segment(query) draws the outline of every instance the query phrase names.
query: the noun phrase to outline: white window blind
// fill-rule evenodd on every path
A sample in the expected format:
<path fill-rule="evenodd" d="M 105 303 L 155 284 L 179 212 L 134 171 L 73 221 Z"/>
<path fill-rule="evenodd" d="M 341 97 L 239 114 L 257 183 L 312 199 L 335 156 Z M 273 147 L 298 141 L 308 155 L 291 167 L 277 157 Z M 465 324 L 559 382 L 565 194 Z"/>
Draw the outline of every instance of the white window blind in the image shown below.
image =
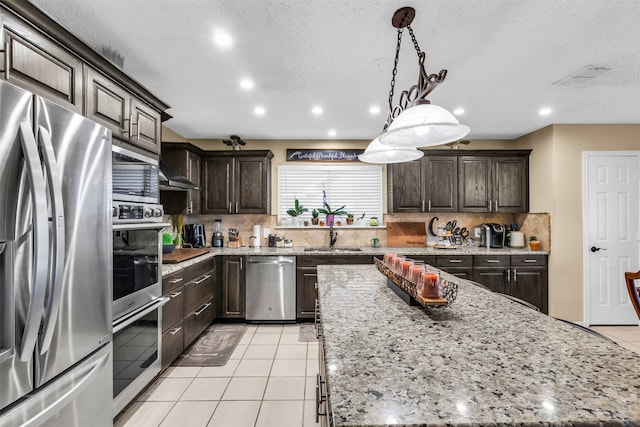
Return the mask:
<path fill-rule="evenodd" d="M 382 167 L 378 165 L 348 164 L 350 165 L 278 165 L 278 222 L 291 218 L 285 211 L 294 207 L 296 197 L 302 206 L 310 210 L 301 216 L 304 220 L 311 218 L 311 210 L 323 208 L 323 188 L 327 196 L 327 202 L 333 210 L 345 205 L 345 211 L 353 213 L 356 220 L 365 214 L 364 220 L 355 222 L 354 225 L 368 225 L 370 217 L 377 217 L 382 223 Z M 322 213 L 319 218 L 324 219 Z"/>

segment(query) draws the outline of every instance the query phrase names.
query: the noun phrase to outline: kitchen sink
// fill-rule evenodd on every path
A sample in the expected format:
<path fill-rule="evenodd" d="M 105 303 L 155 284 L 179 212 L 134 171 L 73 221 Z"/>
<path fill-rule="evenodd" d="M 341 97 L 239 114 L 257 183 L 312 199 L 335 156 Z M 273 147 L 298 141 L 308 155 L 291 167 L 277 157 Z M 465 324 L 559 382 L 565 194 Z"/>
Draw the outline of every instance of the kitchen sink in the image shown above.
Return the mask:
<path fill-rule="evenodd" d="M 335 248 L 327 247 L 309 247 L 304 249 L 305 252 L 309 251 L 309 252 L 313 251 L 313 252 L 317 251 L 328 252 L 347 252 L 362 251 L 362 249 L 361 248 L 353 247 L 333 247 Z"/>

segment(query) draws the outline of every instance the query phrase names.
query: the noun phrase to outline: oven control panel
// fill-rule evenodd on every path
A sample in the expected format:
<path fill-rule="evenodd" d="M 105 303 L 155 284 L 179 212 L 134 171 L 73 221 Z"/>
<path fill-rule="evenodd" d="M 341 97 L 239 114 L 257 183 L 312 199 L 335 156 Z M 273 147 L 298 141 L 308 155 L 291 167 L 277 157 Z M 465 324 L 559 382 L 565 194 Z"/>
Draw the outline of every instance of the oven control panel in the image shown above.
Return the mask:
<path fill-rule="evenodd" d="M 112 219 L 114 224 L 119 223 L 151 223 L 162 222 L 163 210 L 162 205 L 154 204 L 127 202 L 121 202 L 113 201 Z"/>

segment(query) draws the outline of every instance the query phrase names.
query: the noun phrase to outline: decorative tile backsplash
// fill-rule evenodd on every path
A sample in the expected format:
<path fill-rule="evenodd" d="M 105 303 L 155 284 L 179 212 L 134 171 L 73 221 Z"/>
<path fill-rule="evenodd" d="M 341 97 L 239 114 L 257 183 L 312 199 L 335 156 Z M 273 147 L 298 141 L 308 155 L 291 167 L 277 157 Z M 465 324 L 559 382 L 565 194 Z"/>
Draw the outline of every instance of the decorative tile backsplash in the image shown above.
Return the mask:
<path fill-rule="evenodd" d="M 240 237 L 244 246 L 248 246 L 252 243 L 250 239 L 254 224 L 261 225 L 261 232 L 266 228 L 270 228 L 270 233 L 293 240 L 293 246 L 329 246 L 329 227 L 312 226 L 295 228 L 291 227 L 277 227 L 277 217 L 272 215 L 190 215 L 183 218 L 186 224 L 193 223 L 204 224 L 207 240 L 207 245 L 211 245 L 211 241 L 215 227 L 215 219 L 221 219 L 221 229 L 225 238 L 225 245 L 228 237 L 227 229 L 232 226 L 240 229 Z M 394 213 L 384 215 L 384 224 L 391 221 L 410 222 L 416 222 L 423 221 L 427 224 L 434 217 L 438 218 L 434 223 L 434 229 L 439 225 L 445 225 L 448 221 L 457 220 L 457 227 L 466 227 L 472 237 L 474 228 L 479 226 L 483 223 L 517 224 L 518 228 L 525 233 L 526 240 L 532 235 L 536 235 L 541 242 L 541 250 L 551 251 L 550 230 L 550 214 L 542 213 L 514 214 L 494 213 L 476 213 L 404 214 Z M 387 246 L 387 232 L 386 227 L 368 227 L 348 226 L 343 219 L 343 225 L 334 227 L 338 234 L 336 246 L 370 246 L 372 238 L 377 237 L 381 246 Z M 267 239 L 261 236 L 261 246 L 267 246 Z M 168 216 L 164 219 L 170 222 L 172 218 Z"/>

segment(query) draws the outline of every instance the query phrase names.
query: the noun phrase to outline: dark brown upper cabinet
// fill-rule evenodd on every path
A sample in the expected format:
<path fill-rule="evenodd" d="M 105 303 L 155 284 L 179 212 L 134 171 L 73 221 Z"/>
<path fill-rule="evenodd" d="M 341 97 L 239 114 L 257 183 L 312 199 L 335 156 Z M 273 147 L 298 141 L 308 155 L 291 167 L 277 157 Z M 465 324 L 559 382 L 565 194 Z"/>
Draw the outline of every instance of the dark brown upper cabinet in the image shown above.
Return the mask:
<path fill-rule="evenodd" d="M 388 174 L 389 200 L 389 211 L 394 212 L 455 212 L 457 208 L 457 156 L 434 156 L 428 155 L 419 160 L 390 165 Z"/>
<path fill-rule="evenodd" d="M 13 18 L 6 14 L 1 14 L 0 18 L 2 26 L 2 35 L 3 52 L 5 56 L 3 63 L 3 78 L 12 83 L 44 97 L 55 101 L 66 108 L 78 113 L 83 113 L 82 88 L 83 75 L 82 60 L 70 53 L 19 20 Z"/>
<path fill-rule="evenodd" d="M 454 152 L 447 150 L 426 150 L 423 158 L 419 160 L 391 165 L 388 168 L 388 210 L 392 212 L 527 212 L 529 203 L 528 168 L 528 157 L 531 150 L 461 150 Z"/>
<path fill-rule="evenodd" d="M 459 185 L 459 212 L 528 212 L 529 206 L 528 161 L 528 156 L 512 156 L 506 154 L 494 156 L 460 156 L 459 161 L 460 178 Z"/>
<path fill-rule="evenodd" d="M 172 168 L 179 172 L 190 181 L 201 188 L 202 160 L 203 151 L 193 145 L 186 143 L 165 143 L 162 144 L 161 161 L 165 163 Z M 194 190 L 187 191 L 161 191 L 160 200 L 164 208 L 165 214 L 201 214 L 201 207 L 202 191 Z"/>
<path fill-rule="evenodd" d="M 86 102 L 86 116 L 91 119 L 111 129 L 114 137 L 114 143 L 121 145 L 131 144 L 138 147 L 156 154 L 160 152 L 161 130 L 161 120 L 160 113 L 133 96 L 124 89 L 99 72 L 87 67 Z"/>
<path fill-rule="evenodd" d="M 202 213 L 209 214 L 221 213 L 226 214 L 270 214 L 271 184 L 271 160 L 274 154 L 268 150 L 248 150 L 237 152 L 207 152 L 203 160 L 202 183 L 203 190 L 202 197 Z"/>

